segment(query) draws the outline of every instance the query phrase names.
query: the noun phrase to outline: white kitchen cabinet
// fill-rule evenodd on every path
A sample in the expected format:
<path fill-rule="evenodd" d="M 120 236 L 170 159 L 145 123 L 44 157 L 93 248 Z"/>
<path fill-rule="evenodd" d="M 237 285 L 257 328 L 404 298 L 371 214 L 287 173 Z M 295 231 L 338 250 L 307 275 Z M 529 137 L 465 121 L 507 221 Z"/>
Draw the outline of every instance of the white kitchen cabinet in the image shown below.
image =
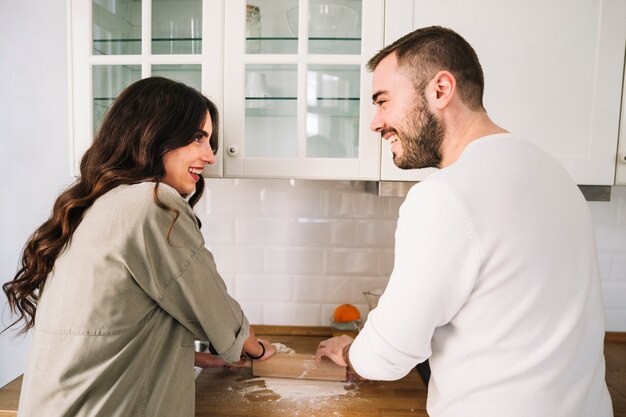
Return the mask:
<path fill-rule="evenodd" d="M 626 34 L 626 2 L 622 0 L 554 0 L 546 2 L 541 0 L 510 1 L 490 0 L 471 1 L 467 0 L 391 0 L 386 3 L 385 45 L 416 28 L 433 25 L 450 27 L 461 34 L 476 50 L 485 74 L 485 89 L 484 104 L 492 119 L 502 127 L 526 137 L 558 158 L 578 184 L 612 185 L 614 181 Z M 381 175 L 382 180 L 421 180 L 426 173 L 420 170 L 402 171 L 394 166 L 389 154 L 387 145 L 383 144 Z M 620 180 L 626 182 L 626 171 L 622 162 Z M 622 156 L 626 147 L 622 140 Z"/>
<path fill-rule="evenodd" d="M 382 46 L 384 0 L 334 0 L 330 3 L 313 0 L 228 0 L 68 0 L 70 5 L 71 110 L 74 168 L 76 175 L 81 157 L 91 142 L 106 110 L 120 91 L 134 81 L 153 75 L 160 75 L 187 83 L 203 92 L 217 104 L 221 115 L 220 148 L 215 165 L 204 170 L 206 176 L 371 179 L 379 179 L 379 140 L 367 127 L 374 110 L 369 99 L 360 99 L 370 96 L 371 76 L 362 64 Z"/>
<path fill-rule="evenodd" d="M 159 75 L 183 82 L 201 91 L 215 102 L 221 111 L 223 103 L 221 52 L 223 40 L 223 0 L 69 0 L 70 16 L 69 22 L 70 36 L 70 67 L 71 83 L 70 110 L 74 173 L 78 176 L 80 159 L 90 144 L 106 110 L 120 91 L 134 81 L 153 75 Z M 205 175 L 222 175 L 222 156 L 218 154 L 214 165 L 206 168 Z"/>
<path fill-rule="evenodd" d="M 225 2 L 225 19 L 228 24 L 225 34 L 224 157 L 225 177 L 276 177 L 334 179 L 379 179 L 379 146 L 377 137 L 367 128 L 374 110 L 370 102 L 371 90 L 371 75 L 363 65 L 382 45 L 384 0 L 337 0 L 326 2 L 315 0 L 254 0 L 250 1 L 233 0 Z"/>

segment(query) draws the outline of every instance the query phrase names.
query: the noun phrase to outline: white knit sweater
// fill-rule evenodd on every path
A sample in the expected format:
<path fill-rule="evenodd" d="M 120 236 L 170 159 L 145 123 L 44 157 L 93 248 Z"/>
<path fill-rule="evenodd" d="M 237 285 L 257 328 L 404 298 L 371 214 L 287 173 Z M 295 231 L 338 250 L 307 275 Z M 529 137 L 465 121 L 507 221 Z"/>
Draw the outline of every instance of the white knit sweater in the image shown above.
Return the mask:
<path fill-rule="evenodd" d="M 603 354 L 604 319 L 595 239 L 588 207 L 577 187 L 558 162 L 528 141 L 509 134 L 499 134 L 482 138 L 471 143 L 455 163 L 434 173 L 411 189 L 401 208 L 397 227 L 394 269 L 386 290 L 350 350 L 351 363 L 359 374 L 369 379 L 392 380 L 401 378 L 418 363 L 430 357 L 432 375 L 429 387 L 427 409 L 431 417 L 612 417 L 611 401 L 605 381 L 605 366 Z"/>

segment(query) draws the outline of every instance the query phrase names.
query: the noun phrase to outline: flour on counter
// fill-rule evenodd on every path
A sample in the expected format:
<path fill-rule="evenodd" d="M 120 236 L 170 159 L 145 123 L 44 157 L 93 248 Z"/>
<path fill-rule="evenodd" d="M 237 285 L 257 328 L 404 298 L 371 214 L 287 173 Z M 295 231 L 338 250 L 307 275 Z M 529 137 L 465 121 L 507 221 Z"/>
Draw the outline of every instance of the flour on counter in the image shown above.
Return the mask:
<path fill-rule="evenodd" d="M 277 378 L 255 378 L 255 380 L 263 381 L 267 389 L 272 391 L 281 397 L 281 399 L 290 400 L 309 400 L 327 397 L 334 397 L 342 395 L 346 395 L 349 391 L 345 388 L 346 382 L 309 380 L 304 380 Z"/>
<path fill-rule="evenodd" d="M 296 353 L 295 350 L 281 343 L 272 343 L 272 344 L 276 349 L 276 353 L 294 354 Z"/>

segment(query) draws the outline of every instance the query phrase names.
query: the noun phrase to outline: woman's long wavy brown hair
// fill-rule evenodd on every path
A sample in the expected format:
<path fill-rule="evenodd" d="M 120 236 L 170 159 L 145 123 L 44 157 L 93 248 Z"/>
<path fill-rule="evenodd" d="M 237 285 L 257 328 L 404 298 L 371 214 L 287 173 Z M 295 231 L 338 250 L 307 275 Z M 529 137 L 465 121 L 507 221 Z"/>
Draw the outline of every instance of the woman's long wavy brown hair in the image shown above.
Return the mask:
<path fill-rule="evenodd" d="M 37 303 L 42 292 L 48 275 L 52 270 L 58 256 L 70 241 L 85 212 L 100 196 L 122 184 L 134 184 L 146 181 L 157 182 L 153 194 L 156 204 L 161 208 L 176 212 L 160 202 L 157 196 L 157 189 L 164 174 L 163 156 L 166 152 L 190 144 L 204 124 L 208 112 L 212 121 L 212 134 L 209 140 L 214 153 L 218 150 L 218 110 L 210 100 L 194 89 L 184 84 L 160 77 L 151 77 L 135 82 L 122 91 L 106 114 L 90 148 L 86 151 L 81 161 L 79 178 L 56 199 L 51 216 L 31 235 L 23 250 L 20 268 L 12 280 L 2 286 L 7 297 L 11 312 L 19 317 L 2 331 L 4 331 L 21 321 L 25 322 L 18 334 L 24 333 L 34 326 Z M 205 181 L 201 178 L 196 184 L 196 190 L 187 202 L 193 207 L 202 196 Z"/>

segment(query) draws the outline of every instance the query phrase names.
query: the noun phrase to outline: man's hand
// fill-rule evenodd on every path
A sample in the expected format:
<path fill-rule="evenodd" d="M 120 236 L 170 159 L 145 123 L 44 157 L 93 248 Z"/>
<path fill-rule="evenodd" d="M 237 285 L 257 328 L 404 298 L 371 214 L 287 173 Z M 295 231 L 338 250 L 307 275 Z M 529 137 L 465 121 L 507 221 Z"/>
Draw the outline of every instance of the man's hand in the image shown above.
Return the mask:
<path fill-rule="evenodd" d="M 348 366 L 347 357 L 346 358 L 347 349 L 352 343 L 354 339 L 352 337 L 345 335 L 331 338 L 320 342 L 314 359 L 319 362 L 324 356 L 327 357 L 340 366 Z"/>

